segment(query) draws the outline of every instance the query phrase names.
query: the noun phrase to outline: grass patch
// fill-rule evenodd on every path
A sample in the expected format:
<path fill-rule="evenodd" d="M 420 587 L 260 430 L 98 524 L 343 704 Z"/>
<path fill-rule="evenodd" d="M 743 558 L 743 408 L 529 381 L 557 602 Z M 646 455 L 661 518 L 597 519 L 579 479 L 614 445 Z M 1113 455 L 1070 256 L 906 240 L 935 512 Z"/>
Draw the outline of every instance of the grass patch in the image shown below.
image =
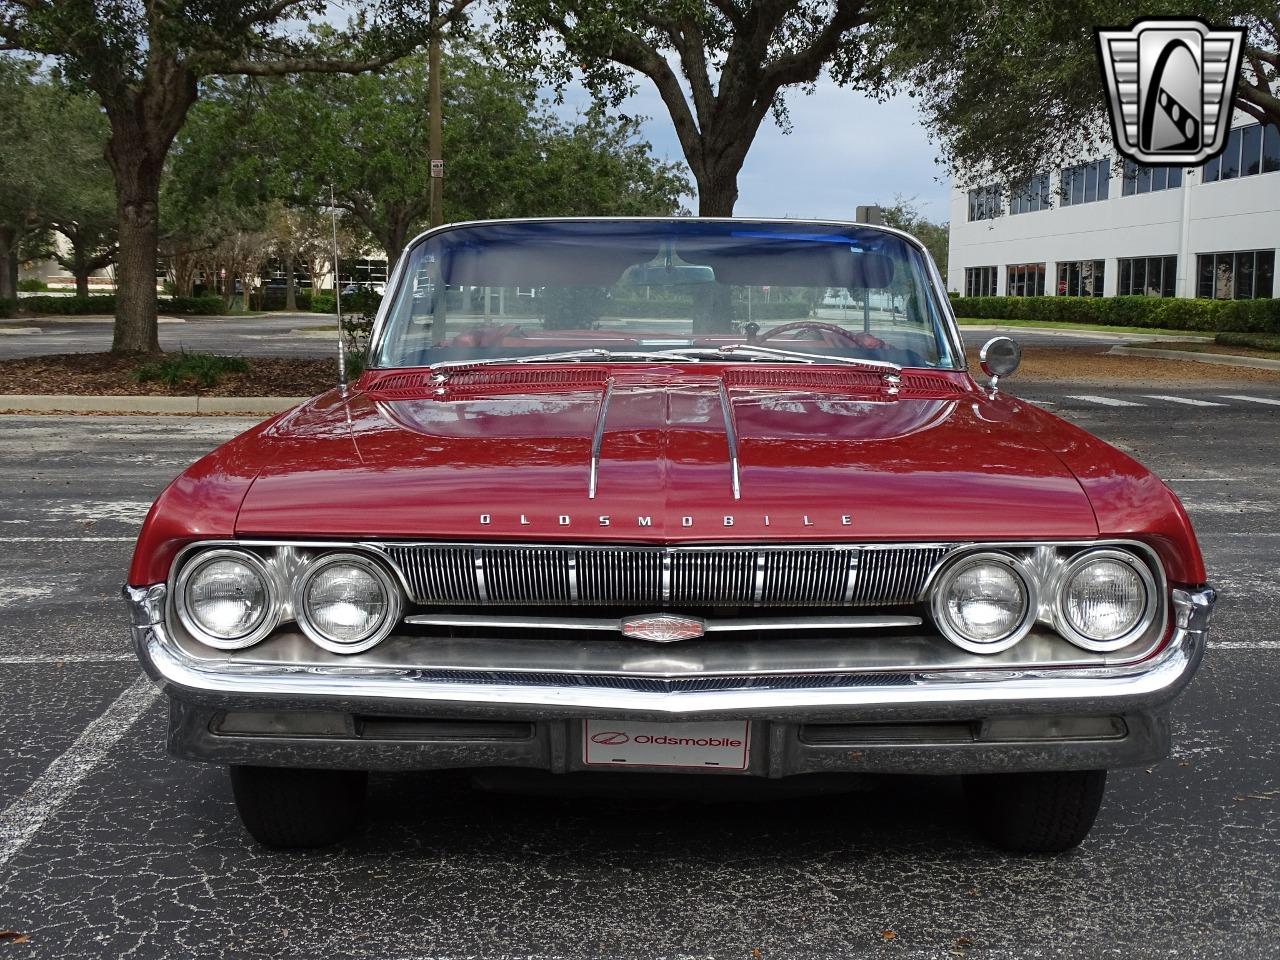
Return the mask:
<path fill-rule="evenodd" d="M 243 358 L 207 354 L 182 352 L 159 360 L 142 364 L 133 373 L 134 379 L 141 383 L 158 382 L 172 389 L 185 386 L 198 386 L 206 389 L 216 387 L 227 374 L 241 374 L 250 372 L 249 362 Z"/>
<path fill-rule="evenodd" d="M 958 318 L 957 322 L 962 326 L 1001 327 L 1024 327 L 1034 329 L 1059 329 L 1085 332 L 1124 333 L 1176 337 L 1194 337 L 1211 340 L 1215 334 L 1209 332 L 1143 327 L 1076 323 L 1061 321 L 1043 321 L 1019 319 L 996 319 Z"/>

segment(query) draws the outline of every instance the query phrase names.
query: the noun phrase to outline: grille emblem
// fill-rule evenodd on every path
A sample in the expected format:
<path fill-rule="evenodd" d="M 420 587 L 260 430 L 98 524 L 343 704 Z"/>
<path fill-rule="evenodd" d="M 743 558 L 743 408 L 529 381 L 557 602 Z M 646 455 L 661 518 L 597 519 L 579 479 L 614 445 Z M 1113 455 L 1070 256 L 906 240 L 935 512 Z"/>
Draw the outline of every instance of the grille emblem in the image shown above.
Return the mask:
<path fill-rule="evenodd" d="M 699 637 L 705 633 L 705 623 L 701 619 L 667 614 L 655 614 L 636 617 L 626 618 L 622 621 L 621 629 L 624 636 L 664 643 Z"/>

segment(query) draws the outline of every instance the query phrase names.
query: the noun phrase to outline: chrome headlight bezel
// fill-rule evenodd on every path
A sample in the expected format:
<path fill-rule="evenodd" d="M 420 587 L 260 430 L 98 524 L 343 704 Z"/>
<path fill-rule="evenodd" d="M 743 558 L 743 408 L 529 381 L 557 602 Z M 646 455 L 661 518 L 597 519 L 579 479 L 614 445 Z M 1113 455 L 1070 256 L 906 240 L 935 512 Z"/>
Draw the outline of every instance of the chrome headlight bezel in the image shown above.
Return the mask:
<path fill-rule="evenodd" d="M 935 626 L 952 644 L 968 652 L 983 655 L 995 654 L 1011 648 L 1027 635 L 1036 623 L 1039 601 L 1037 580 L 1023 559 L 1004 551 L 987 550 L 967 553 L 956 558 L 940 570 L 931 587 L 931 609 Z M 952 623 L 946 609 L 948 592 L 954 580 L 969 567 L 981 563 L 993 563 L 1006 568 L 1021 582 L 1026 600 L 1023 611 L 1012 631 L 997 640 L 989 641 L 974 640 L 960 632 Z"/>
<path fill-rule="evenodd" d="M 1161 607 L 1156 580 L 1149 567 L 1139 556 L 1128 551 L 1109 547 L 1082 550 L 1069 559 L 1058 575 L 1054 589 L 1053 608 L 1054 628 L 1067 640 L 1082 649 L 1094 652 L 1112 652 L 1128 646 L 1146 634 L 1159 616 Z M 1072 623 L 1066 608 L 1067 586 L 1083 567 L 1100 560 L 1109 560 L 1122 563 L 1132 569 L 1139 578 L 1145 591 L 1145 600 L 1143 610 L 1133 626 L 1121 636 L 1110 640 L 1096 640 L 1080 632 Z"/>
<path fill-rule="evenodd" d="M 200 643 L 221 650 L 240 650 L 256 644 L 272 633 L 279 624 L 282 613 L 278 583 L 275 577 L 261 558 L 249 551 L 226 547 L 203 550 L 185 562 L 175 579 L 173 599 L 175 613 L 184 628 Z M 250 568 L 262 582 L 267 598 L 266 611 L 260 623 L 250 632 L 240 637 L 228 639 L 209 633 L 191 612 L 187 602 L 187 591 L 193 577 L 207 565 L 218 560 L 234 560 Z"/>
<path fill-rule="evenodd" d="M 342 655 L 355 654 L 371 649 L 387 637 L 400 621 L 403 608 L 403 595 L 394 577 L 378 562 L 363 554 L 352 552 L 321 553 L 309 561 L 298 576 L 293 593 L 294 615 L 299 628 L 315 644 L 325 650 Z M 386 609 L 383 620 L 377 630 L 357 643 L 347 643 L 333 639 L 314 625 L 306 598 L 308 588 L 313 579 L 326 568 L 338 564 L 346 564 L 359 567 L 372 575 L 378 582 L 386 597 Z"/>

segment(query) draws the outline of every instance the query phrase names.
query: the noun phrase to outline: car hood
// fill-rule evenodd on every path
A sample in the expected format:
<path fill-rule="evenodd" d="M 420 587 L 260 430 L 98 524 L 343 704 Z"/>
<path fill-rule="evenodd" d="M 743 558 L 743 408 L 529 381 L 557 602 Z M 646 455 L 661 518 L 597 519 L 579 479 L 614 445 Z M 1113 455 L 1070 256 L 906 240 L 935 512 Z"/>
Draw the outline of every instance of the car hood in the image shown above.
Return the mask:
<path fill-rule="evenodd" d="M 747 377 L 663 368 L 557 384 L 540 376 L 480 391 L 450 384 L 430 389 L 335 391 L 304 405 L 264 429 L 255 448 L 262 462 L 237 514 L 237 535 L 366 538 L 605 540 L 649 541 L 1071 539 L 1097 536 L 1098 527 L 1087 497 L 1069 469 L 1038 440 L 1036 414 L 1014 398 L 984 395 L 963 375 L 911 375 L 898 395 L 890 395 L 875 376 L 817 382 L 811 372 L 751 371 Z"/>

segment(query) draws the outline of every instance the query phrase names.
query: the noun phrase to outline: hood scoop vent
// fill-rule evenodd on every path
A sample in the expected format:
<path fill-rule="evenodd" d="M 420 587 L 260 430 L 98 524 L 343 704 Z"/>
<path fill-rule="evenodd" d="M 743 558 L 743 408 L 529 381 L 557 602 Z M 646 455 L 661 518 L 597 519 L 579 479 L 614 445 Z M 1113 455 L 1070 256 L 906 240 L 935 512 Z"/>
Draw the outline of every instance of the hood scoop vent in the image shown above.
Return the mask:
<path fill-rule="evenodd" d="M 604 387 L 608 373 L 601 367 L 563 368 L 532 368 L 528 367 L 497 369 L 480 368 L 450 370 L 447 382 L 438 384 L 429 371 L 373 373 L 361 383 L 362 389 L 380 399 L 414 399 L 429 396 L 454 397 L 466 394 L 517 391 L 521 393 Z"/>
<path fill-rule="evenodd" d="M 879 373 L 864 370 L 824 367 L 819 369 L 787 367 L 783 368 L 728 368 L 724 375 L 726 385 L 731 388 L 868 394 L 884 393 L 884 381 Z M 944 398 L 966 393 L 969 389 L 956 377 L 943 373 L 907 373 L 903 372 L 898 397 L 923 398 Z"/>

